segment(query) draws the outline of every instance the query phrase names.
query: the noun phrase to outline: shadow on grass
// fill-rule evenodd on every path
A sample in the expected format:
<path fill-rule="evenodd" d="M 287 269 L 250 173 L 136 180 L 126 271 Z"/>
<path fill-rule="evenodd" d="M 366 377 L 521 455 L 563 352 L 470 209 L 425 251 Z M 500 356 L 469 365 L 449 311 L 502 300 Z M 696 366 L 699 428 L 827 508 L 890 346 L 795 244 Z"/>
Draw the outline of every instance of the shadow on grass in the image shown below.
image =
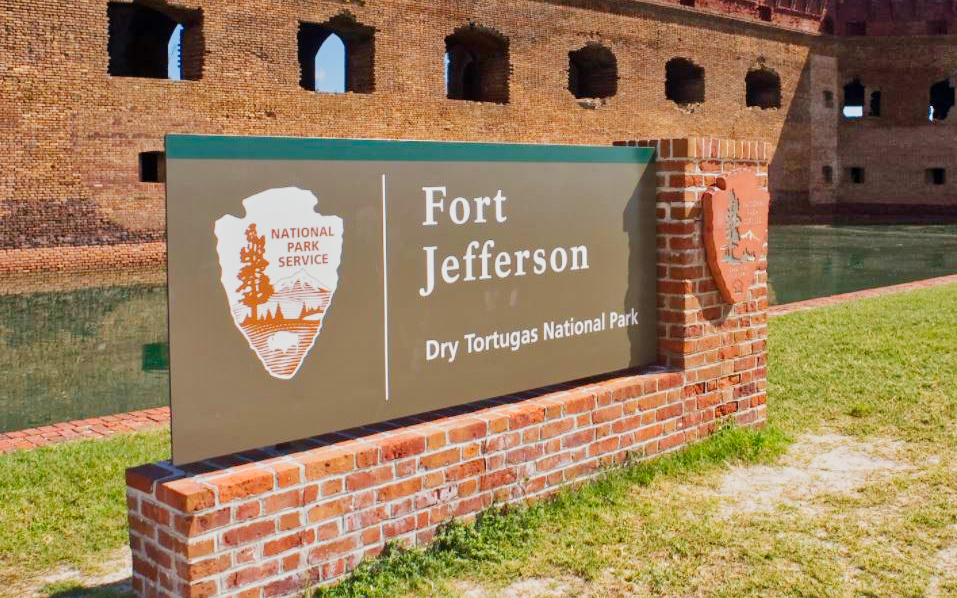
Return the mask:
<path fill-rule="evenodd" d="M 51 598 L 135 598 L 131 585 L 131 577 L 119 581 L 95 586 L 85 587 L 76 581 L 70 581 L 48 585 L 43 591 Z"/>

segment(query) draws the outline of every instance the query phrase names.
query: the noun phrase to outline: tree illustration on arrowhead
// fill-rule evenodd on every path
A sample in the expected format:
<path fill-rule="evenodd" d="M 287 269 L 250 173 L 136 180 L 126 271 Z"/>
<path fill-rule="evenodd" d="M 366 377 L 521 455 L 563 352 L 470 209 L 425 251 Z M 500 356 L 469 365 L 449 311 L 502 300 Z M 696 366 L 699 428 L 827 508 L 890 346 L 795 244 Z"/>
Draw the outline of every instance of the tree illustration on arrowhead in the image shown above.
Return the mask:
<path fill-rule="evenodd" d="M 255 222 L 246 229 L 247 246 L 240 250 L 240 259 L 243 265 L 237 276 L 241 283 L 237 291 L 243 293 L 241 303 L 251 309 L 250 319 L 255 323 L 258 319 L 258 306 L 266 303 L 274 293 L 274 289 L 269 278 L 265 273 L 265 269 L 269 262 L 264 258 L 265 250 L 265 235 L 258 237 Z"/>
<path fill-rule="evenodd" d="M 740 243 L 740 235 L 739 228 L 741 221 L 739 213 L 740 203 L 735 193 L 732 191 L 730 195 L 726 223 L 726 238 L 727 244 L 726 261 L 731 262 L 737 262 L 739 261 L 734 254 Z"/>

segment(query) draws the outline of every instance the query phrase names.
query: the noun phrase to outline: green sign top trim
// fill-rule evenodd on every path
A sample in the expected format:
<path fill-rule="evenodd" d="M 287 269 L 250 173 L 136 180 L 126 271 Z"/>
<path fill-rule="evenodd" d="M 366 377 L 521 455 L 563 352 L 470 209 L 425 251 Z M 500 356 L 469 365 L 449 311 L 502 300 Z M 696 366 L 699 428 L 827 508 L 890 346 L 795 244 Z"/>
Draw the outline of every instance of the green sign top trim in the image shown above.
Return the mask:
<path fill-rule="evenodd" d="M 166 159 L 193 160 L 272 160 L 449 162 L 545 162 L 647 164 L 654 160 L 654 149 L 641 147 L 569 145 L 548 145 L 419 141 L 399 141 L 278 137 L 213 136 L 196 135 L 167 135 L 166 140 Z"/>

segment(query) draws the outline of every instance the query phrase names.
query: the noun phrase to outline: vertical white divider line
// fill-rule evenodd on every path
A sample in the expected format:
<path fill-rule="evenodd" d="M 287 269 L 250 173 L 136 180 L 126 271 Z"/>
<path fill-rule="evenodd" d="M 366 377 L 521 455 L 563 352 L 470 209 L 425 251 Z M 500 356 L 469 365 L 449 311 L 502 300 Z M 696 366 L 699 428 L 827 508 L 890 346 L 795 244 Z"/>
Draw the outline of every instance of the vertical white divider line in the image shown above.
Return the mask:
<path fill-rule="evenodd" d="M 386 175 L 382 173 L 382 235 L 383 257 L 383 296 L 384 318 L 384 361 L 385 383 L 385 400 L 390 402 L 390 369 L 389 358 L 390 354 L 389 347 L 389 317 L 388 294 L 388 253 L 387 216 Z"/>

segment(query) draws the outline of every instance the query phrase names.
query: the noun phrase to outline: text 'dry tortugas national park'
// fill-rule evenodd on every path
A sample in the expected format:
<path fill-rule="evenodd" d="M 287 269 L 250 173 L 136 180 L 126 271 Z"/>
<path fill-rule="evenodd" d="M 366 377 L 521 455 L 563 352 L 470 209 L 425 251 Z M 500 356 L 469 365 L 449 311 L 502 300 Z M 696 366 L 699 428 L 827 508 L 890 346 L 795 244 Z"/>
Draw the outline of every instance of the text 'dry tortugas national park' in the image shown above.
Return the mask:
<path fill-rule="evenodd" d="M 0 388 L 0 453 L 35 450 L 39 460 L 72 442 L 169 423 L 159 453 L 125 447 L 84 456 L 95 472 L 70 474 L 69 489 L 90 482 L 115 456 L 117 513 L 129 517 L 129 591 L 139 598 L 291 598 L 342 582 L 380 556 L 429 549 L 450 525 L 544 504 L 602 476 L 666 461 L 733 431 L 771 437 L 768 410 L 769 307 L 866 289 L 854 276 L 873 259 L 875 287 L 901 283 L 883 270 L 901 269 L 917 225 L 957 216 L 955 85 L 957 81 L 957 3 L 926 0 L 314 0 L 303 2 L 236 0 L 0 0 Z M 826 245 L 839 233 L 865 238 L 867 230 L 840 225 L 891 221 L 902 228 L 879 257 Z M 927 271 L 905 281 L 957 272 L 946 234 L 926 241 Z M 804 252 L 781 267 L 768 261 L 776 249 Z M 863 418 L 879 409 L 862 400 L 847 411 Z M 101 536 L 88 529 L 62 534 L 97 544 Z M 76 507 L 97 531 L 117 528 Z M 49 559 L 52 567 L 86 561 L 75 556 Z M 796 288 L 814 284 L 828 290 L 799 296 Z M 46 550 L 60 538 L 55 528 L 42 538 Z M 823 333 L 810 325 L 790 343 Z M 69 596 L 52 580 L 50 596 Z"/>
<path fill-rule="evenodd" d="M 292 596 L 309 584 L 336 580 L 391 541 L 426 544 L 445 520 L 472 516 L 495 504 L 538 499 L 630 459 L 655 456 L 707 435 L 727 420 L 748 427 L 765 421 L 767 310 L 767 143 L 695 138 L 618 143 L 614 146 L 503 145 L 233 137 L 170 137 L 167 142 L 171 379 L 174 462 L 140 467 L 127 473 L 135 585 L 145 593 L 182 590 L 221 596 L 240 589 Z M 702 201 L 721 206 L 720 226 L 705 225 Z M 707 249 L 713 241 L 721 250 L 711 266 Z M 718 268 L 729 272 L 727 292 Z"/>

